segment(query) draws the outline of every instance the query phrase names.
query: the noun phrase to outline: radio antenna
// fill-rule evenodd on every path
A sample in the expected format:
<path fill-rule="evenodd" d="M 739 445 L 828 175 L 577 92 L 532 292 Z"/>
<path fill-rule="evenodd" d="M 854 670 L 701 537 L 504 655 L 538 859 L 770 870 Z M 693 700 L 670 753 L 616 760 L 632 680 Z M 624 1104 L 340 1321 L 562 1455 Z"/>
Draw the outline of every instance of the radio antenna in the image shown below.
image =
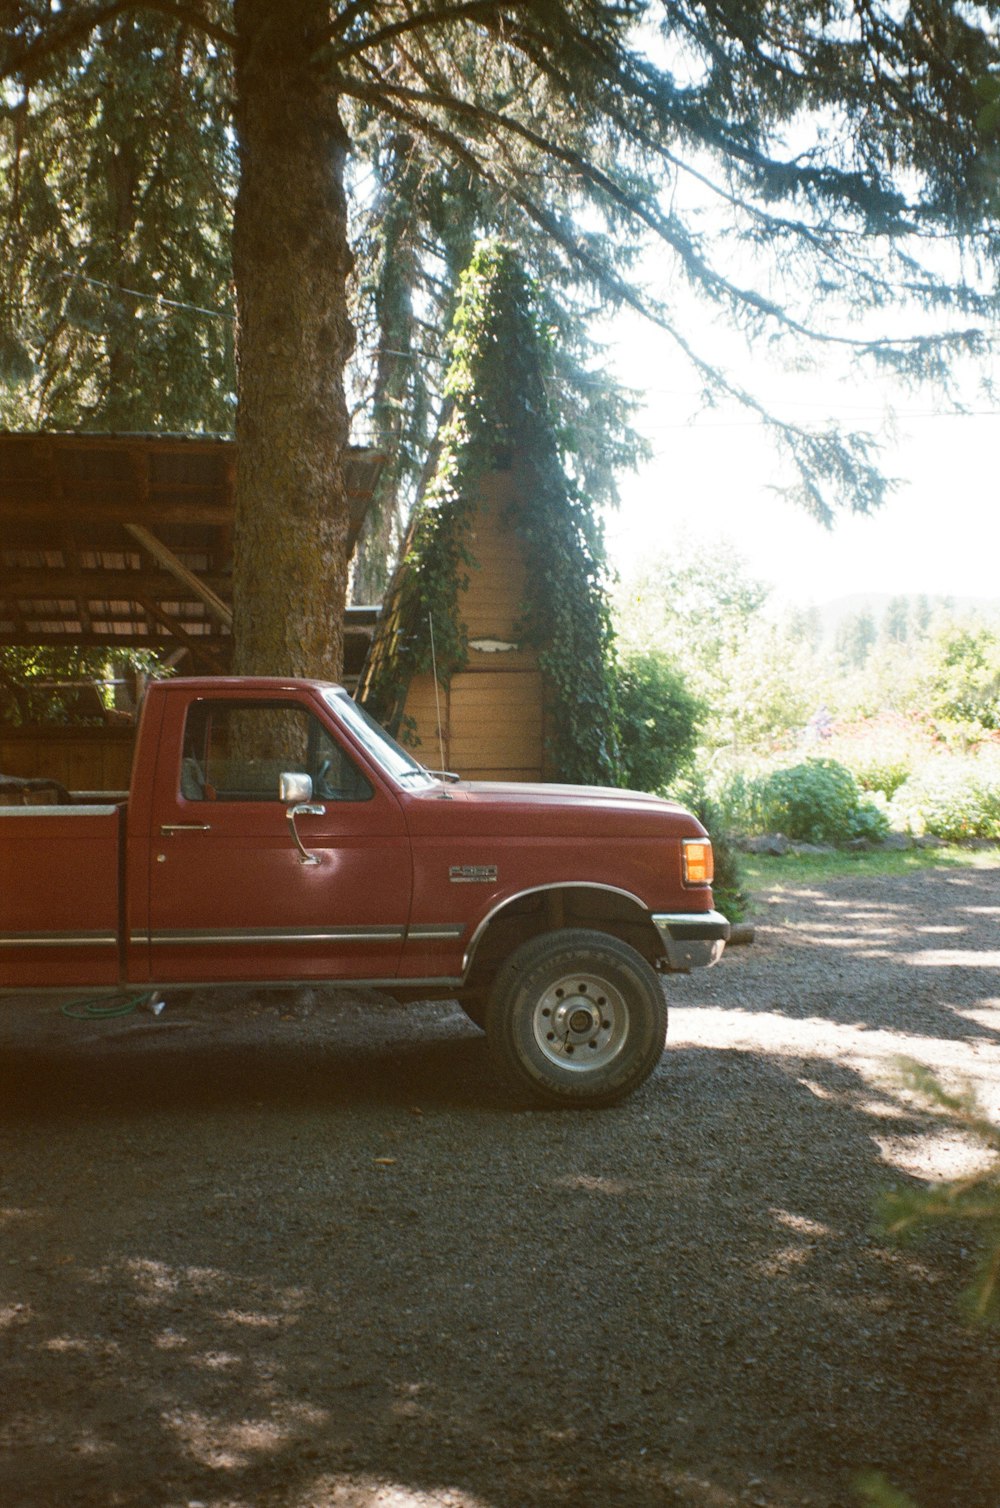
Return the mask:
<path fill-rule="evenodd" d="M 445 768 L 445 759 L 438 678 L 437 673 L 436 656 L 433 623 L 433 615 L 429 612 L 428 616 L 430 635 L 430 643 L 435 699 L 440 765 L 442 772 Z"/>

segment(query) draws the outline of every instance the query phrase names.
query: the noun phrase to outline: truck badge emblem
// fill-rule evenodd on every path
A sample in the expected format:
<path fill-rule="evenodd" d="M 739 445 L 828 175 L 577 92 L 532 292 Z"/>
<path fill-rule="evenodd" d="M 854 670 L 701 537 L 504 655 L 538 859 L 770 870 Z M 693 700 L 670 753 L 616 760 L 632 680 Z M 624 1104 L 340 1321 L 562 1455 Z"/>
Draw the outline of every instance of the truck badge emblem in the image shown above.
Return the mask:
<path fill-rule="evenodd" d="M 497 865 L 452 865 L 449 870 L 449 878 L 452 883 L 495 883 L 498 877 Z"/>

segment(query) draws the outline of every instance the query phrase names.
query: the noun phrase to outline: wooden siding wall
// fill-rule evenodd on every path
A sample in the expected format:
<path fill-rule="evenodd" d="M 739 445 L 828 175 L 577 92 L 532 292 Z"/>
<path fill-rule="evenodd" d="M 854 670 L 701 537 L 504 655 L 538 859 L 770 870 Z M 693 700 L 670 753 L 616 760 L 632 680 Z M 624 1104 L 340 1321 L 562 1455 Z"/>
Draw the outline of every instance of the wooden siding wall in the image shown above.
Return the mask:
<path fill-rule="evenodd" d="M 55 780 L 71 791 L 127 791 L 130 777 L 134 732 L 132 727 L 83 727 L 0 728 L 0 774 L 33 778 L 42 777 Z"/>
<path fill-rule="evenodd" d="M 431 769 L 441 767 L 443 742 L 444 767 L 470 779 L 535 780 L 543 778 L 543 713 L 541 675 L 536 670 L 494 671 L 488 668 L 464 671 L 454 677 L 449 688 L 438 687 L 443 739 L 439 740 L 433 679 L 428 675 L 413 679 L 407 699 L 406 714 L 414 719 L 419 744 L 416 756 Z"/>
<path fill-rule="evenodd" d="M 405 715 L 414 721 L 419 744 L 418 757 L 431 768 L 440 766 L 443 744 L 445 767 L 470 779 L 537 780 L 544 778 L 544 685 L 533 650 L 485 650 L 470 648 L 468 667 L 453 677 L 449 688 L 438 687 L 442 727 L 440 741 L 433 678 L 427 674 L 413 679 L 407 697 Z M 469 573 L 469 588 L 459 594 L 459 611 L 470 641 L 514 642 L 524 599 L 526 568 L 521 545 L 508 512 L 524 488 L 524 476 L 514 471 L 490 475 L 483 483 L 483 501 L 470 531 L 469 546 L 477 565 Z"/>

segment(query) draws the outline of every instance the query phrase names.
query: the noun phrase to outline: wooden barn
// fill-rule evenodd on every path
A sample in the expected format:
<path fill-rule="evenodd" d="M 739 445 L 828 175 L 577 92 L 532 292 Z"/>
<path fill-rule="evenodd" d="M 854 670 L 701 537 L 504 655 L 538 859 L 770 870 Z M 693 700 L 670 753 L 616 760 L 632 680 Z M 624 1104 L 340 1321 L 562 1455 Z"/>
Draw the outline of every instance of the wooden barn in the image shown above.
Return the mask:
<path fill-rule="evenodd" d="M 479 483 L 479 498 L 463 537 L 471 563 L 467 569 L 467 586 L 458 592 L 457 609 L 467 646 L 467 663 L 448 678 L 428 672 L 415 674 L 400 685 L 397 703 L 385 719 L 397 735 L 416 745 L 417 756 L 431 768 L 443 767 L 469 779 L 538 780 L 548 778 L 545 753 L 545 689 L 535 650 L 518 645 L 518 620 L 522 617 L 528 568 L 515 522 L 530 490 L 530 475 L 523 468 L 488 472 Z M 386 598 L 359 691 L 362 701 L 392 654 L 400 635 L 406 634 L 404 582 L 413 565 L 406 551 Z"/>

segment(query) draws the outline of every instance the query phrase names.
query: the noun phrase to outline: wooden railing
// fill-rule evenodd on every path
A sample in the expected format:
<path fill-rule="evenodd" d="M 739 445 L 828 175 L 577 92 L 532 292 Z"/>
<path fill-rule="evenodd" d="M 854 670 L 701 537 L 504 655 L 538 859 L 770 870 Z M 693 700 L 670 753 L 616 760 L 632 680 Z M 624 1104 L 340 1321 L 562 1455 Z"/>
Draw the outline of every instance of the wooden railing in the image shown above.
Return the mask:
<path fill-rule="evenodd" d="M 71 791 L 119 791 L 128 789 L 135 729 L 131 727 L 72 726 L 7 728 L 0 726 L 0 774 L 35 778 L 42 777 L 57 781 Z"/>

